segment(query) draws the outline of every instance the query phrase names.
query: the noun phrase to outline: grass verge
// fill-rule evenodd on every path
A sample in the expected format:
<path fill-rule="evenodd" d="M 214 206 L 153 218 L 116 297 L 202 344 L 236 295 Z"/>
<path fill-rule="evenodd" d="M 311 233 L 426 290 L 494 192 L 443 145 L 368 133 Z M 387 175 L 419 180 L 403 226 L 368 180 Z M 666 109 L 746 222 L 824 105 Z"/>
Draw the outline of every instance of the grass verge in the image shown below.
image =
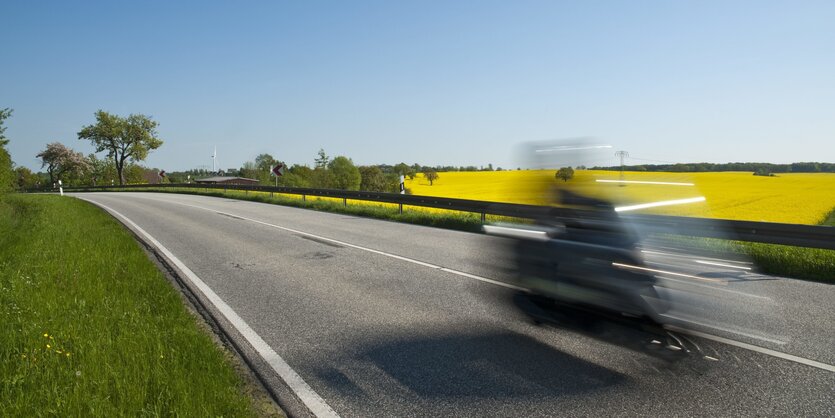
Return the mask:
<path fill-rule="evenodd" d="M 100 209 L 79 200 L 54 196 L 9 194 L 0 197 L 0 339 L 0 405 L 4 416 L 117 416 L 126 415 L 217 416 L 256 416 L 251 399 L 244 394 L 245 384 L 233 369 L 230 358 L 198 325 L 197 320 L 185 307 L 181 297 L 123 227 Z"/>
<path fill-rule="evenodd" d="M 749 255 L 759 269 L 763 273 L 785 277 L 795 278 L 826 283 L 835 283 L 835 250 L 806 248 L 772 244 L 752 243 L 738 243 L 745 254 Z"/>
<path fill-rule="evenodd" d="M 835 209 L 833 209 L 826 217 L 821 223 L 821 225 L 828 226 L 835 226 Z"/>
<path fill-rule="evenodd" d="M 253 201 L 368 217 L 479 233 L 483 228 L 478 214 L 448 211 L 440 213 L 417 210 L 404 210 L 402 215 L 394 206 L 364 202 L 345 205 L 341 200 L 309 198 L 305 201 L 295 197 L 287 197 L 277 194 L 271 197 L 269 193 L 236 191 L 231 190 L 226 192 L 188 188 L 162 188 L 158 189 L 111 189 L 107 191 L 158 192 L 204 195 Z M 835 250 L 816 249 L 769 244 L 742 242 L 703 238 L 695 238 L 707 248 L 714 250 L 739 252 L 748 255 L 757 265 L 762 273 L 785 277 L 828 283 L 835 283 Z M 835 209 L 821 225 L 835 226 Z M 488 215 L 486 221 L 513 221 L 513 219 Z"/>

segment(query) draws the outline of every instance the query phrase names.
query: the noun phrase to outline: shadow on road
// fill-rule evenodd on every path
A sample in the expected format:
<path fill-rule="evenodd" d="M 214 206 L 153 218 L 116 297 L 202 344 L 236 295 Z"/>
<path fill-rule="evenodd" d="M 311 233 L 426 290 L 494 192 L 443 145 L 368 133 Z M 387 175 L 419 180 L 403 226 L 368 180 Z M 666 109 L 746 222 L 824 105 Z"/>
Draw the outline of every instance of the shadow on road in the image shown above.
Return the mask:
<path fill-rule="evenodd" d="M 372 346 L 353 359 L 346 359 L 348 363 L 358 362 L 387 375 L 383 380 L 393 380 L 407 390 L 421 397 L 481 397 L 498 399 L 534 396 L 563 396 L 598 390 L 624 381 L 626 377 L 615 372 L 564 353 L 526 336 L 509 332 L 495 332 L 476 334 L 466 332 L 461 334 L 449 334 L 420 338 L 408 337 Z M 362 392 L 352 381 L 371 378 L 381 385 L 386 383 L 369 376 L 350 376 L 341 371 L 332 369 L 320 371 L 319 376 L 345 395 L 354 396 Z"/>

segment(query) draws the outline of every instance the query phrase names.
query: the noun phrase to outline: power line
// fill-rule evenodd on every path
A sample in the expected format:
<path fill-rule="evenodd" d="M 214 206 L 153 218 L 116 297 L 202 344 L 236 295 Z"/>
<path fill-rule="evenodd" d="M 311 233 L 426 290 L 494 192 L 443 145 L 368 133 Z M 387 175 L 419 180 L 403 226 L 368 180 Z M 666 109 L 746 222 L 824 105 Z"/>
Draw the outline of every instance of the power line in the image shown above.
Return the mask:
<path fill-rule="evenodd" d="M 619 157 L 620 161 L 620 180 L 624 180 L 624 158 L 628 157 L 629 153 L 626 151 L 622 150 L 615 152 L 615 156 Z"/>

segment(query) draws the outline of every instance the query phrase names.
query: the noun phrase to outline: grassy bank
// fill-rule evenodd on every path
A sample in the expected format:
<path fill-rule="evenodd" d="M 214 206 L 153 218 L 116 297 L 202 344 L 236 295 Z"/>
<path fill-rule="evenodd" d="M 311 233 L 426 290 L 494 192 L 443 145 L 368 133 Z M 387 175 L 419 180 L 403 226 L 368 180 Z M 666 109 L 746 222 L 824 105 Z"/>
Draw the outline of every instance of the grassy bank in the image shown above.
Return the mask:
<path fill-rule="evenodd" d="M 755 243 L 738 243 L 743 252 L 751 257 L 760 272 L 773 275 L 829 283 L 835 283 L 835 251 L 831 250 L 796 247 L 780 245 Z"/>
<path fill-rule="evenodd" d="M 94 206 L 72 198 L 38 195 L 0 195 L 0 360 L 0 415 L 21 416 L 119 416 L 123 415 L 224 416 L 254 416 L 252 401 L 243 393 L 244 385 L 231 366 L 229 358 L 198 325 L 196 318 L 187 311 L 180 296 L 140 248 L 132 236 L 114 219 Z"/>
<path fill-rule="evenodd" d="M 821 224 L 821 225 L 828 226 L 835 226 L 835 209 L 833 209 L 826 217 Z"/>
<path fill-rule="evenodd" d="M 334 199 L 310 197 L 305 201 L 295 196 L 286 196 L 261 192 L 227 191 L 204 190 L 189 188 L 178 189 L 162 188 L 158 189 L 123 189 L 132 192 L 146 191 L 215 196 L 305 208 L 315 210 L 347 214 L 473 232 L 478 232 L 483 229 L 479 214 L 433 210 L 427 211 L 405 206 L 402 215 L 394 205 L 349 200 L 346 206 L 341 199 Z M 835 251 L 768 244 L 741 242 L 735 243 L 721 240 L 696 238 L 705 245 L 713 250 L 741 252 L 748 255 L 757 265 L 760 272 L 773 275 L 835 284 Z M 835 225 L 835 209 L 822 224 L 831 226 Z M 512 221 L 512 219 L 487 215 L 487 221 Z"/>

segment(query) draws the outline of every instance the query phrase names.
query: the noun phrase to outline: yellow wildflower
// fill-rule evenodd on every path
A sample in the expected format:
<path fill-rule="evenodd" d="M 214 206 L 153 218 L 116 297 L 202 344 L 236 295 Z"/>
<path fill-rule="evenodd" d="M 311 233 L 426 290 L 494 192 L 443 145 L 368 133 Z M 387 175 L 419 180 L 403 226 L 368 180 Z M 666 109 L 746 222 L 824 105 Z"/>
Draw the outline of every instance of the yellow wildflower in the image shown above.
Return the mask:
<path fill-rule="evenodd" d="M 66 357 L 70 357 L 71 353 L 67 352 L 66 355 Z"/>
<path fill-rule="evenodd" d="M 48 334 L 46 333 L 43 334 L 44 337 L 48 337 Z"/>
<path fill-rule="evenodd" d="M 52 348 L 51 347 L 50 344 L 47 344 L 46 347 L 48 349 Z"/>

